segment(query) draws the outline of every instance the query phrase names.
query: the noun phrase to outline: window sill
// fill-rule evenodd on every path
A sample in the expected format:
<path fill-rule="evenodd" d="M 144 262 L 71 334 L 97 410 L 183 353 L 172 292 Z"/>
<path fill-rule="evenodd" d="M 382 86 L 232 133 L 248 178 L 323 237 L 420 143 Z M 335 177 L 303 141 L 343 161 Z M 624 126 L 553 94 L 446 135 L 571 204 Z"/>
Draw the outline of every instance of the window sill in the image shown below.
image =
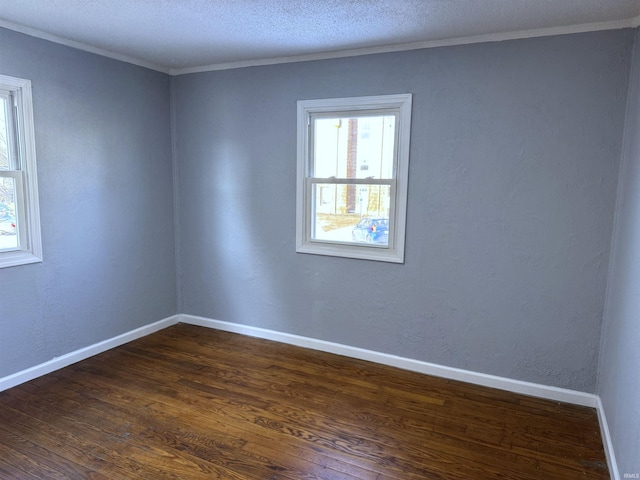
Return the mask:
<path fill-rule="evenodd" d="M 404 263 L 404 252 L 400 252 L 391 249 L 341 244 L 336 244 L 316 242 L 311 242 L 306 244 L 298 245 L 295 252 L 299 253 L 310 254 L 367 260 L 395 263 Z"/>
<path fill-rule="evenodd" d="M 6 252 L 0 253 L 0 268 L 6 268 L 42 262 L 43 260 L 42 256 L 34 255 L 33 253 L 21 251 L 15 251 L 13 252 Z"/>

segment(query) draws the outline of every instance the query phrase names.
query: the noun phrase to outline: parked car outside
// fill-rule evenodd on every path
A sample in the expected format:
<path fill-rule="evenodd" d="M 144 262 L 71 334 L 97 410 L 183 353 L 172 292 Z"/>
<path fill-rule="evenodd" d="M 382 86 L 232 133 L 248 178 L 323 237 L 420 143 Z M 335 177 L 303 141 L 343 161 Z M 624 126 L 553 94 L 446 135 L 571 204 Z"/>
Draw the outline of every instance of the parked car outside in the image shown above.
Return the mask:
<path fill-rule="evenodd" d="M 352 237 L 353 241 L 381 244 L 387 245 L 388 243 L 389 218 L 381 218 L 364 217 L 354 227 L 352 231 Z"/>

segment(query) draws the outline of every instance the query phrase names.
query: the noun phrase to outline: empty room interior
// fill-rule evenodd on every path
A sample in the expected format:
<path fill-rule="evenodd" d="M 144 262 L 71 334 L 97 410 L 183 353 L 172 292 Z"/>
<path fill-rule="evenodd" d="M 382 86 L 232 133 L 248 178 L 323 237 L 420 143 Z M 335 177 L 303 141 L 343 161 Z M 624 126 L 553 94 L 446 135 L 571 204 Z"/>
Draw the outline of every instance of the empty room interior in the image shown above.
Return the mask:
<path fill-rule="evenodd" d="M 640 479 L 640 3 L 635 0 L 585 0 L 581 2 L 436 0 L 218 2 L 23 1 L 0 4 L 0 478 L 265 479 Z"/>

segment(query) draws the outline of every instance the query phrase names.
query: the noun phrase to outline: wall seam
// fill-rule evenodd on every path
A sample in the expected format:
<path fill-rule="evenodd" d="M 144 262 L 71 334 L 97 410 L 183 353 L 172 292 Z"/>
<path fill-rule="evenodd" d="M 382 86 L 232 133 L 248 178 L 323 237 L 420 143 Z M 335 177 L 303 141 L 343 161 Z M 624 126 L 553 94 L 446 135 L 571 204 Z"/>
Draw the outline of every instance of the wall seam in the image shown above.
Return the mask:
<path fill-rule="evenodd" d="M 600 396 L 601 384 L 601 372 L 603 359 L 604 355 L 606 335 L 606 327 L 608 322 L 611 302 L 611 289 L 615 259 L 617 250 L 617 240 L 619 233 L 619 220 L 622 202 L 625 191 L 624 175 L 628 168 L 628 159 L 630 150 L 628 138 L 630 133 L 629 128 L 632 97 L 634 92 L 635 80 L 640 80 L 640 67 L 635 60 L 635 53 L 638 46 L 638 30 L 636 29 L 634 36 L 634 40 L 631 52 L 631 62 L 628 85 L 626 95 L 625 117 L 624 121 L 622 139 L 622 146 L 620 156 L 620 164 L 618 174 L 618 182 L 614 212 L 612 232 L 605 292 L 605 299 L 600 332 L 600 337 L 598 357 L 596 368 L 596 380 L 595 389 L 596 395 Z"/>
<path fill-rule="evenodd" d="M 170 126 L 171 148 L 172 170 L 172 183 L 173 203 L 174 223 L 173 227 L 174 231 L 174 247 L 176 286 L 176 313 L 182 313 L 183 307 L 182 263 L 181 258 L 181 238 L 179 224 L 180 224 L 179 177 L 179 173 L 177 147 L 178 136 L 176 122 L 176 97 L 175 88 L 176 78 L 170 75 L 170 89 L 169 93 L 170 109 Z"/>

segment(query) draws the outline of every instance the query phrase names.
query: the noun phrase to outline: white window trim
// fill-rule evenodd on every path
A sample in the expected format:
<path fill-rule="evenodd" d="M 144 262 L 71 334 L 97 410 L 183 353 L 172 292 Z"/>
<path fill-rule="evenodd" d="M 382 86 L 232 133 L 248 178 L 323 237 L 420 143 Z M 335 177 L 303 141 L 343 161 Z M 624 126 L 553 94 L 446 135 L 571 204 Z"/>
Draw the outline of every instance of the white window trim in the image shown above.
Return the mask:
<path fill-rule="evenodd" d="M 397 94 L 376 96 L 311 100 L 302 100 L 297 102 L 297 185 L 296 208 L 296 252 L 398 263 L 404 263 L 404 257 L 408 187 L 409 158 L 412 94 Z M 398 112 L 397 162 L 394 168 L 394 180 L 381 182 L 391 185 L 391 208 L 394 214 L 390 216 L 391 225 L 388 248 L 371 245 L 346 244 L 334 242 L 311 240 L 310 228 L 311 222 L 311 200 L 308 196 L 311 189 L 309 149 L 310 145 L 309 130 L 312 115 L 320 113 L 337 112 L 363 112 L 394 109 Z M 375 183 L 375 180 L 367 180 L 363 183 Z M 349 183 L 360 183 L 355 180 Z"/>
<path fill-rule="evenodd" d="M 18 186 L 18 221 L 22 224 L 20 250 L 0 252 L 0 268 L 43 262 L 40 220 L 36 162 L 35 136 L 31 82 L 28 80 L 4 75 L 0 75 L 0 89 L 9 90 L 16 94 L 18 111 L 17 119 L 19 132 L 18 133 L 19 140 L 18 151 L 20 166 L 20 170 L 0 171 L 0 175 L 14 177 Z"/>

